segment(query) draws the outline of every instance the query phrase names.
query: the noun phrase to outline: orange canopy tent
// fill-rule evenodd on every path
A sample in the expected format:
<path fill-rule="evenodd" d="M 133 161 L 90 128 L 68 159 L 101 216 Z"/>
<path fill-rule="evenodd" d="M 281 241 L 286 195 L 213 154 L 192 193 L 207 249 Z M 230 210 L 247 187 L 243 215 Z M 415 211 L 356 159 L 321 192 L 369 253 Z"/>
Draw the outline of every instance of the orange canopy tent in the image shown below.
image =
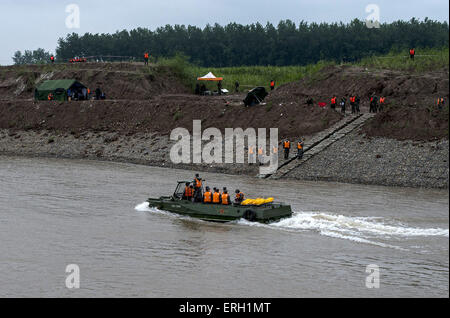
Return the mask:
<path fill-rule="evenodd" d="M 224 78 L 220 77 L 219 78 L 215 76 L 212 72 L 209 72 L 208 74 L 202 77 L 197 78 L 198 81 L 222 81 L 223 79 Z"/>

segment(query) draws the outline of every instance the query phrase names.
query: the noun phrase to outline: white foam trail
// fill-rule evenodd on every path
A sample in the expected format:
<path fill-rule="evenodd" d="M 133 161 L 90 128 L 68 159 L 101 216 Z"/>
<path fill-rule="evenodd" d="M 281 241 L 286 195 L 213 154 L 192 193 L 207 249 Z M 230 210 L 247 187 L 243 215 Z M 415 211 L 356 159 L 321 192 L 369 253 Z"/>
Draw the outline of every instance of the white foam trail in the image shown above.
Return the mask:
<path fill-rule="evenodd" d="M 316 231 L 320 234 L 326 236 L 350 240 L 357 242 L 375 245 L 383 247 L 388 247 L 401 249 L 400 247 L 394 246 L 379 242 L 376 242 L 371 239 L 379 238 L 383 239 L 395 237 L 427 237 L 438 236 L 449 237 L 449 229 L 433 228 L 416 228 L 399 225 L 386 224 L 383 218 L 377 217 L 350 217 L 331 213 L 313 212 L 295 212 L 292 217 L 284 219 L 274 223 L 268 224 L 249 222 L 243 219 L 236 222 L 237 224 L 260 227 L 281 229 L 291 231 Z M 144 202 L 136 206 L 135 210 L 142 212 L 149 212 L 166 214 L 170 213 L 151 208 L 148 203 Z"/>
<path fill-rule="evenodd" d="M 284 219 L 270 225 L 274 227 L 304 230 L 315 230 L 321 232 L 325 231 L 353 235 L 364 236 L 377 236 L 390 237 L 395 236 L 406 237 L 429 236 L 442 236 L 449 237 L 449 230 L 438 228 L 415 228 L 396 225 L 385 224 L 378 218 L 366 217 L 347 217 L 347 216 L 313 212 L 297 212 L 290 218 Z"/>
<path fill-rule="evenodd" d="M 141 212 L 149 212 L 151 211 L 149 205 L 149 203 L 148 202 L 144 202 L 140 204 L 135 207 L 135 210 Z"/>

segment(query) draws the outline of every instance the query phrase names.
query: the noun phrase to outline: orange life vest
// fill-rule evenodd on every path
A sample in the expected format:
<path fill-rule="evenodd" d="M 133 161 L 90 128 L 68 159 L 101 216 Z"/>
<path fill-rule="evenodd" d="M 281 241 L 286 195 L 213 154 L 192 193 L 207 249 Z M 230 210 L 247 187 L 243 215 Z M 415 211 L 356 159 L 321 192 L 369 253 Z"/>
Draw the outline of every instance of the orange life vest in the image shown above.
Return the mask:
<path fill-rule="evenodd" d="M 249 149 L 249 154 L 254 154 L 254 149 L 255 148 L 251 147 Z"/>
<path fill-rule="evenodd" d="M 415 50 L 413 49 L 410 50 L 410 55 L 415 55 Z"/>
<path fill-rule="evenodd" d="M 273 147 L 273 153 L 276 154 L 278 153 L 278 147 Z"/>
<path fill-rule="evenodd" d="M 213 195 L 213 203 L 220 203 L 220 194 L 219 192 L 215 192 Z"/>
<path fill-rule="evenodd" d="M 437 105 L 440 105 L 444 103 L 444 98 L 438 98 L 437 101 Z"/>
<path fill-rule="evenodd" d="M 333 97 L 331 100 L 331 104 L 336 104 L 337 98 L 338 97 Z"/>
<path fill-rule="evenodd" d="M 223 195 L 222 193 L 222 205 L 228 205 L 229 203 L 229 195 L 224 193 Z"/>
<path fill-rule="evenodd" d="M 54 61 L 54 56 L 51 56 L 50 60 L 51 58 L 51 61 Z"/>
<path fill-rule="evenodd" d="M 300 150 L 304 149 L 303 148 L 303 144 L 299 142 L 298 143 L 297 148 Z"/>
<path fill-rule="evenodd" d="M 381 98 L 380 99 L 380 104 L 383 104 L 385 102 L 385 98 L 383 97 Z"/>
<path fill-rule="evenodd" d="M 145 53 L 144 56 L 144 58 L 148 59 L 149 57 L 149 53 Z"/>
<path fill-rule="evenodd" d="M 356 101 L 356 97 L 351 97 L 350 100 L 350 102 L 354 103 Z"/>
<path fill-rule="evenodd" d="M 207 203 L 211 203 L 212 201 L 212 193 L 210 192 L 205 192 L 204 195 L 204 202 Z"/>
<path fill-rule="evenodd" d="M 275 82 L 273 81 L 272 80 L 270 86 L 273 87 L 275 87 Z"/>
<path fill-rule="evenodd" d="M 290 148 L 290 142 L 289 141 L 285 141 L 284 144 L 284 148 L 286 149 Z"/>
<path fill-rule="evenodd" d="M 264 149 L 260 148 L 258 150 L 258 155 L 263 155 L 263 150 Z"/>
<path fill-rule="evenodd" d="M 186 186 L 185 189 L 185 196 L 188 197 L 192 197 L 193 195 L 193 189 L 190 189 L 192 188 Z"/>
<path fill-rule="evenodd" d="M 48 100 L 53 100 L 53 95 L 54 94 L 50 93 L 48 95 Z"/>
<path fill-rule="evenodd" d="M 196 184 L 194 185 L 198 188 L 201 188 L 202 186 L 202 181 L 196 178 L 195 181 Z"/>

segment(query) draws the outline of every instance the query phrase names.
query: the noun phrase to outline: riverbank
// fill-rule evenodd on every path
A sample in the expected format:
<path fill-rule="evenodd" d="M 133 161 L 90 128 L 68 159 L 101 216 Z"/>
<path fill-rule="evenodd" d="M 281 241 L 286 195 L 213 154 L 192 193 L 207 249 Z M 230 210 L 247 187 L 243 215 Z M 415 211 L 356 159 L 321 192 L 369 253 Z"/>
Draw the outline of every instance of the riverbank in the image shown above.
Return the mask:
<path fill-rule="evenodd" d="M 317 180 L 349 183 L 391 186 L 433 188 L 449 188 L 449 140 L 426 142 L 402 141 L 385 138 L 367 137 L 359 131 L 355 131 L 335 143 L 289 173 L 285 178 L 300 180 Z M 0 154 L 33 157 L 46 157 L 95 160 L 132 163 L 144 165 L 200 171 L 255 176 L 259 174 L 258 166 L 245 164 L 176 164 L 171 163 L 169 154 L 173 143 L 167 135 L 159 135 L 155 133 L 139 133 L 126 135 L 118 133 L 101 132 L 59 133 L 48 131 L 15 131 L 3 129 L 0 133 Z"/>

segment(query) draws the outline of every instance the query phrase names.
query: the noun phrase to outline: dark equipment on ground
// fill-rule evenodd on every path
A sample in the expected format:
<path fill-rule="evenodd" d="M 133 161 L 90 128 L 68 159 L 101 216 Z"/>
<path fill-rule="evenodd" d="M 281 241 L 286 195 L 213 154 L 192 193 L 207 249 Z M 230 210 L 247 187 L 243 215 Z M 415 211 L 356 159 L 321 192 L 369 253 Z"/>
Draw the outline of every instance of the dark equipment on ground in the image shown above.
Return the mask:
<path fill-rule="evenodd" d="M 263 87 L 256 87 L 249 92 L 243 102 L 245 106 L 252 106 L 260 104 L 267 96 L 268 94 L 265 88 Z"/>

